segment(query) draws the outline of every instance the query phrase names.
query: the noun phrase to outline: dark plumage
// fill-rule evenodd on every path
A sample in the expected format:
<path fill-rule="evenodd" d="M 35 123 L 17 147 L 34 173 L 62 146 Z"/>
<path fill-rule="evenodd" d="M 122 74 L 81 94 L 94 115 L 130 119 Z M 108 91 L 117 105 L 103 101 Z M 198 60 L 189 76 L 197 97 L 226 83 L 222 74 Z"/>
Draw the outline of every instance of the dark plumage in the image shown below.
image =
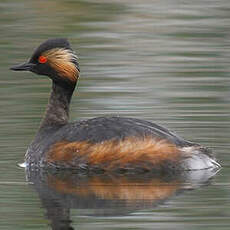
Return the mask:
<path fill-rule="evenodd" d="M 130 171 L 137 172 L 157 170 L 167 172 L 171 171 L 213 168 L 219 167 L 219 165 L 209 153 L 207 149 L 197 144 L 185 140 L 163 127 L 147 121 L 132 118 L 112 117 L 101 117 L 79 122 L 68 123 L 69 113 L 69 104 L 79 76 L 80 71 L 76 56 L 66 39 L 50 39 L 42 44 L 36 49 L 29 62 L 10 68 L 13 70 L 24 70 L 48 76 L 52 81 L 52 91 L 47 109 L 39 130 L 34 140 L 28 148 L 26 156 L 26 162 L 28 166 L 44 167 L 65 168 L 93 171 L 119 171 L 123 172 Z"/>

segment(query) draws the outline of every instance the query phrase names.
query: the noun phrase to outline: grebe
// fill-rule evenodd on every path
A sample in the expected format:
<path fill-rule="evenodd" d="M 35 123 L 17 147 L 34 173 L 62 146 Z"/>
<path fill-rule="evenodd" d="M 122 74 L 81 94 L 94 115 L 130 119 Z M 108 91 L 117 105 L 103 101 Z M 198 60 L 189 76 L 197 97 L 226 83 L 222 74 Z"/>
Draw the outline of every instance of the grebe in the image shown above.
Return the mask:
<path fill-rule="evenodd" d="M 77 57 L 71 48 L 67 39 L 61 38 L 56 39 L 50 39 L 41 44 L 36 50 L 28 62 L 10 68 L 16 71 L 30 71 L 40 75 L 47 75 L 52 81 L 52 90 L 45 114 L 35 138 L 28 148 L 25 158 L 26 165 L 29 167 L 85 170 L 91 172 L 97 172 L 98 170 L 104 172 L 144 172 L 148 171 L 165 172 L 187 170 L 196 170 L 220 167 L 208 149 L 198 144 L 187 141 L 181 138 L 174 133 L 163 127 L 153 123 L 143 120 L 131 118 L 123 118 L 118 116 L 108 117 L 100 117 L 78 122 L 69 123 L 69 106 L 73 92 L 79 77 L 80 71 Z"/>

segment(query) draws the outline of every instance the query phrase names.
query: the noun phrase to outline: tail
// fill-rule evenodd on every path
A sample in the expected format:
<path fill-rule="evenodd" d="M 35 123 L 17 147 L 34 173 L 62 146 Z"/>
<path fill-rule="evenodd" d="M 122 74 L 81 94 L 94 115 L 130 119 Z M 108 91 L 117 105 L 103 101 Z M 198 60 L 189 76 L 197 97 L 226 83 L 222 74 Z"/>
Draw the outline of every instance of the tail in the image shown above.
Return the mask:
<path fill-rule="evenodd" d="M 209 149 L 203 147 L 198 145 L 194 145 L 194 146 L 183 147 L 182 146 L 181 151 L 185 153 L 186 157 L 182 160 L 182 166 L 184 169 L 185 170 L 195 170 L 212 169 L 216 169 L 221 168 L 221 166 L 216 160 Z"/>

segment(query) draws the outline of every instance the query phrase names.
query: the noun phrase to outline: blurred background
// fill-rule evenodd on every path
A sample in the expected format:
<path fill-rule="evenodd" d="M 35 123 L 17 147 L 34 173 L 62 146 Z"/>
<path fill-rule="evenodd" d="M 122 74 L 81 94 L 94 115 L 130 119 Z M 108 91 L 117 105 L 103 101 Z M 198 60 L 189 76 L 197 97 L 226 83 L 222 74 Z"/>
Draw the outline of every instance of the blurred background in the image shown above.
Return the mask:
<path fill-rule="evenodd" d="M 229 229 L 230 221 L 230 189 L 229 185 L 230 161 L 229 150 L 230 98 L 229 64 L 230 50 L 230 0 L 195 0 L 191 1 L 183 0 L 121 0 L 29 0 L 1 0 L 0 5 L 0 143 L 0 229 L 46 229 L 49 222 L 44 216 L 45 212 L 36 193 L 26 182 L 25 171 L 16 165 L 22 162 L 28 145 L 33 138 L 37 130 L 48 99 L 51 83 L 46 77 L 24 72 L 16 73 L 9 71 L 10 66 L 23 62 L 29 58 L 34 50 L 40 43 L 49 38 L 67 37 L 79 57 L 81 77 L 71 105 L 71 120 L 78 120 L 110 114 L 116 114 L 144 119 L 163 125 L 189 140 L 200 143 L 211 148 L 224 167 L 216 176 L 210 185 L 173 198 L 165 204 L 116 217 L 93 217 L 75 208 L 72 215 L 73 226 L 77 229 L 199 229 Z"/>

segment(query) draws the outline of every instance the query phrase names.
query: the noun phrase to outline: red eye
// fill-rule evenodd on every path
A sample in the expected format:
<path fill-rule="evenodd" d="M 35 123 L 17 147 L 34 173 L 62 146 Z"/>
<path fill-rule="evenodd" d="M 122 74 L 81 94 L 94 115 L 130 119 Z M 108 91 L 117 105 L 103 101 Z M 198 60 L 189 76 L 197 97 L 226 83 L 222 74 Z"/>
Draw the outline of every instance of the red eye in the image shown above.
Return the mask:
<path fill-rule="evenodd" d="M 44 56 L 40 56 L 38 60 L 40 64 L 41 62 L 42 64 L 47 62 L 47 58 Z"/>

